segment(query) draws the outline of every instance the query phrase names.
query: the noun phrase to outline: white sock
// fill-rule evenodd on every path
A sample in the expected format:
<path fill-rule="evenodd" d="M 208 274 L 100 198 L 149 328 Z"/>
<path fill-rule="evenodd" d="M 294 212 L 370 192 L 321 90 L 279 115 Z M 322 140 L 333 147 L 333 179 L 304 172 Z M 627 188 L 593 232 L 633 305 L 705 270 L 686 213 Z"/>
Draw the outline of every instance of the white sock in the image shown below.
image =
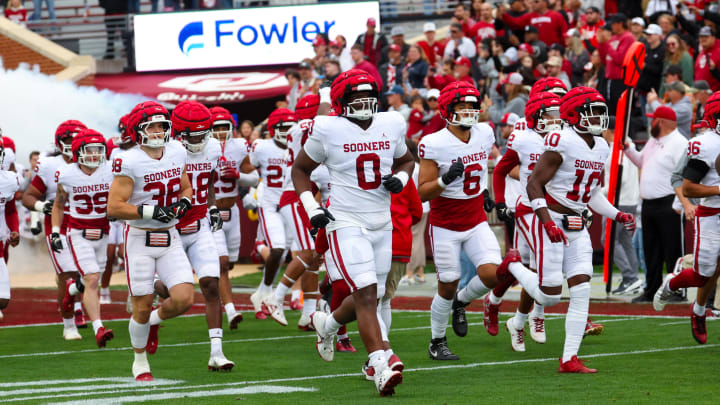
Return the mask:
<path fill-rule="evenodd" d="M 387 326 L 385 324 L 379 311 L 376 313 L 381 332 L 381 337 L 383 342 L 389 342 Z"/>
<path fill-rule="evenodd" d="M 327 319 L 325 325 L 325 329 L 328 331 L 337 331 L 343 325 L 336 321 L 332 313 Z"/>
<path fill-rule="evenodd" d="M 237 314 L 236 310 L 234 306 L 234 303 L 231 302 L 224 305 L 225 310 L 228 320 L 229 321 L 233 319 L 236 315 Z"/>
<path fill-rule="evenodd" d="M 308 297 L 304 298 L 304 304 L 302 312 L 302 314 L 306 315 L 310 315 L 316 311 L 317 305 L 317 299 L 315 298 L 306 298 Z"/>
<path fill-rule="evenodd" d="M 98 319 L 99 320 L 92 321 L 92 325 L 94 332 L 95 335 L 97 335 L 98 329 L 102 327 L 103 327 L 103 325 L 102 321 Z"/>
<path fill-rule="evenodd" d="M 394 353 L 392 349 L 387 349 L 389 350 L 385 350 L 385 355 L 388 360 L 389 360 L 392 355 L 394 355 Z"/>
<path fill-rule="evenodd" d="M 502 303 L 502 298 L 498 297 L 495 296 L 493 291 L 491 290 L 488 295 L 489 302 L 494 305 L 498 305 Z"/>
<path fill-rule="evenodd" d="M 340 335 L 341 334 L 336 335 L 338 336 L 338 340 L 340 340 L 348 338 L 348 334 L 347 333 Z"/>
<path fill-rule="evenodd" d="M 149 325 L 159 325 L 162 321 L 162 320 L 159 315 L 159 308 L 152 311 L 149 318 Z"/>
<path fill-rule="evenodd" d="M 292 290 L 291 296 L 291 300 L 294 301 L 294 300 L 298 300 L 300 297 L 301 290 Z"/>
<path fill-rule="evenodd" d="M 391 300 L 389 299 L 381 299 L 381 300 L 378 306 L 378 310 L 382 318 L 382 319 L 386 326 L 389 333 L 392 323 Z"/>
<path fill-rule="evenodd" d="M 274 293 L 275 298 L 279 301 L 283 301 L 287 291 L 290 287 L 285 285 L 282 281 L 277 285 L 277 286 Z"/>
<path fill-rule="evenodd" d="M 105 288 L 101 288 L 100 294 L 103 296 L 108 296 L 110 295 L 110 291 L 109 287 Z"/>
<path fill-rule="evenodd" d="M 449 317 L 452 310 L 452 300 L 445 299 L 436 293 L 431 304 L 431 328 L 432 338 L 436 339 L 445 337 L 445 334 Z"/>
<path fill-rule="evenodd" d="M 222 340 L 223 332 L 221 328 L 213 328 L 209 330 L 209 334 L 211 345 L 211 356 L 215 355 L 222 354 Z"/>
<path fill-rule="evenodd" d="M 525 290 L 534 300 L 545 302 L 544 297 L 556 297 L 554 296 L 549 296 L 543 293 L 540 288 L 538 274 L 533 272 L 527 268 L 520 262 L 512 262 L 508 267 L 508 268 Z M 559 301 L 559 294 L 557 297 Z"/>
<path fill-rule="evenodd" d="M 76 328 L 74 321 L 74 318 L 63 318 L 63 321 L 64 329 L 69 330 L 67 329 L 72 329 Z"/>
<path fill-rule="evenodd" d="M 135 352 L 134 354 L 135 360 L 136 362 L 147 363 L 147 354 L 146 352 L 138 353 Z"/>
<path fill-rule="evenodd" d="M 701 317 L 706 315 L 706 308 L 703 306 L 698 305 L 697 301 L 696 300 L 693 304 L 693 311 L 696 316 L 701 316 Z"/>
<path fill-rule="evenodd" d="M 68 289 L 69 294 L 73 296 L 78 294 L 79 292 L 78 288 L 76 283 L 72 283 Z"/>
<path fill-rule="evenodd" d="M 570 288 L 570 300 L 566 317 L 565 326 L 566 335 L 564 344 L 562 361 L 567 362 L 574 356 L 578 354 L 579 349 L 584 333 L 588 317 L 589 308 L 590 292 L 591 288 L 589 282 L 584 282 Z"/>
<path fill-rule="evenodd" d="M 526 321 L 527 323 L 528 314 L 525 314 L 517 310 L 514 317 L 513 318 L 513 324 L 515 328 L 515 329 L 519 330 L 524 328 Z"/>
<path fill-rule="evenodd" d="M 132 317 L 129 322 L 129 331 L 132 347 L 138 349 L 144 349 L 147 345 L 148 338 L 150 327 L 150 323 L 141 324 L 136 322 Z"/>
<path fill-rule="evenodd" d="M 536 302 L 535 301 L 531 314 L 534 317 L 545 319 L 544 312 L 544 306 Z"/>
<path fill-rule="evenodd" d="M 457 297 L 461 302 L 465 303 L 469 303 L 476 299 L 481 297 L 485 295 L 491 289 L 484 285 L 484 284 L 480 278 L 476 275 L 470 281 L 465 288 L 458 292 Z"/>
<path fill-rule="evenodd" d="M 272 285 L 266 285 L 263 280 L 259 286 L 258 291 L 259 291 L 261 295 L 265 296 L 268 295 L 272 293 Z"/>
<path fill-rule="evenodd" d="M 382 371 L 387 365 L 387 361 L 384 350 L 378 350 L 369 354 L 369 365 L 375 368 L 376 373 Z"/>
<path fill-rule="evenodd" d="M 82 311 L 82 303 L 80 301 L 76 301 L 74 304 L 74 311 L 76 312 L 78 311 Z"/>

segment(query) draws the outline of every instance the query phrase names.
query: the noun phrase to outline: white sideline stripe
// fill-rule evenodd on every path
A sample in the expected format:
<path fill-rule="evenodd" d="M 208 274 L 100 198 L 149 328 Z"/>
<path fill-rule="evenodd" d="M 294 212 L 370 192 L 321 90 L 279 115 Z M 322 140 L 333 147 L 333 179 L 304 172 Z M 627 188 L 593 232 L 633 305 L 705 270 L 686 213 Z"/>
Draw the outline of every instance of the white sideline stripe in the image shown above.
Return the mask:
<path fill-rule="evenodd" d="M 137 382 L 132 378 L 126 378 L 125 381 L 116 383 L 75 386 L 51 387 L 47 388 L 33 389 L 29 388 L 25 389 L 20 389 L 5 391 L 0 391 L 0 398 L 5 397 L 52 392 L 72 392 L 93 390 L 102 392 L 111 389 L 117 389 L 137 387 Z M 151 383 L 154 385 L 173 385 L 183 382 L 177 380 L 159 379 Z"/>
<path fill-rule="evenodd" d="M 131 402 L 140 402 L 172 399 L 187 398 L 201 398 L 225 395 L 252 394 L 258 394 L 262 393 L 271 394 L 277 394 L 297 392 L 315 392 L 318 390 L 313 388 L 263 385 L 250 387 L 240 388 L 231 388 L 209 392 L 202 391 L 194 392 L 168 393 L 162 394 L 153 394 L 137 396 L 113 397 L 101 400 L 103 404 L 119 404 Z M 65 404 L 94 405 L 98 403 L 97 399 L 75 401 L 59 402 L 54 404 Z"/>
<path fill-rule="evenodd" d="M 36 380 L 24 382 L 0 383 L 0 388 L 4 388 L 34 386 L 40 385 L 44 386 L 53 385 L 94 382 L 105 381 L 119 383 L 136 382 L 132 377 L 105 377 L 103 378 L 88 378 L 76 379 L 54 380 Z M 159 379 L 155 379 L 155 382 L 161 384 L 172 384 L 181 383 L 181 380 Z M 5 391 L 0 391 L 1 393 Z"/>
<path fill-rule="evenodd" d="M 360 373 L 351 373 L 335 374 L 254 381 L 246 381 L 230 383 L 210 384 L 191 386 L 167 387 L 161 388 L 166 391 L 177 390 L 203 389 L 227 386 L 249 385 L 316 380 L 350 377 L 360 377 Z M 403 372 L 433 371 L 448 369 L 455 369 L 474 368 L 484 366 L 497 366 L 554 361 L 558 361 L 557 357 L 546 358 L 526 359 L 503 361 L 448 365 L 443 366 L 406 369 Z M 688 350 L 695 350 L 720 346 L 720 344 L 712 344 L 708 345 L 701 345 L 650 349 L 635 351 L 591 354 L 581 356 L 585 358 L 608 357 Z M 93 395 L 93 403 L 112 401 L 113 397 L 100 398 L 98 392 L 88 392 L 84 393 L 75 393 L 59 395 L 49 395 L 9 399 L 4 402 L 16 402 L 40 399 L 49 399 L 62 397 L 66 398 L 87 395 Z M 158 391 L 154 388 L 106 391 L 101 394 L 110 394 L 132 392 Z M 199 395 L 207 396 L 209 391 L 199 391 Z M 185 395 L 195 394 L 195 392 L 180 392 Z"/>

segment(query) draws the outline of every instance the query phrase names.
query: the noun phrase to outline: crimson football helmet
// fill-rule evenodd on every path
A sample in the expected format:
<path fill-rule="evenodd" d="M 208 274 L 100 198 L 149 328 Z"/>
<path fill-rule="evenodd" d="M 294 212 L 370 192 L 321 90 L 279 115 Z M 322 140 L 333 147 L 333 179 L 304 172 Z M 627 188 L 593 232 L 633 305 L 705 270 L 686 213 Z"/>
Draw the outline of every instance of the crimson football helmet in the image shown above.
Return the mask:
<path fill-rule="evenodd" d="M 582 87 L 576 87 L 567 92 L 561 99 L 560 112 L 560 116 L 562 120 L 572 126 L 577 133 L 582 134 L 591 134 L 595 136 L 601 136 L 603 131 L 607 129 L 609 125 L 609 121 L 608 108 L 602 95 L 594 88 Z"/>
<path fill-rule="evenodd" d="M 84 129 L 74 137 L 71 146 L 72 150 L 73 162 L 92 168 L 96 168 L 104 163 L 106 159 L 106 142 L 104 136 L 98 132 L 92 129 Z"/>
<path fill-rule="evenodd" d="M 280 108 L 273 111 L 269 116 L 267 122 L 267 128 L 271 137 L 276 141 L 284 145 L 287 144 L 287 136 L 291 127 L 297 123 L 297 118 L 294 112 L 285 108 Z"/>
<path fill-rule="evenodd" d="M 118 126 L 118 132 L 120 133 L 119 144 L 128 144 L 133 142 L 128 130 L 128 125 L 130 114 L 126 114 L 119 119 Z"/>
<path fill-rule="evenodd" d="M 171 128 L 171 123 L 169 114 L 166 108 L 154 101 L 147 101 L 139 104 L 131 111 L 128 123 L 128 130 L 133 141 L 143 146 L 151 148 L 162 148 L 170 140 Z M 151 134 L 147 130 L 149 126 L 156 123 L 161 123 L 163 137 L 150 137 Z"/>
<path fill-rule="evenodd" d="M 10 138 L 6 136 L 2 136 L 0 132 L 0 137 L 2 140 L 3 147 L 8 149 L 14 152 L 15 153 L 16 151 L 16 147 L 14 141 Z"/>
<path fill-rule="evenodd" d="M 442 89 L 438 100 L 438 104 L 440 115 L 450 125 L 465 127 L 470 127 L 476 124 L 479 120 L 479 116 L 482 111 L 480 107 L 480 92 L 471 84 L 464 81 L 458 81 L 448 85 Z M 471 103 L 474 108 L 459 110 L 455 111 L 455 105 L 459 103 Z"/>
<path fill-rule="evenodd" d="M 295 109 L 295 113 L 298 120 L 313 119 L 316 115 L 319 107 L 320 99 L 319 95 L 313 94 L 308 94 L 297 101 Z"/>
<path fill-rule="evenodd" d="M 226 109 L 222 107 L 216 106 L 209 109 L 212 116 L 212 136 L 224 143 L 227 139 L 231 138 L 236 125 L 232 114 Z M 228 125 L 228 130 L 217 128 L 215 127 L 224 126 Z"/>
<path fill-rule="evenodd" d="M 77 120 L 68 120 L 61 123 L 57 128 L 55 134 L 55 143 L 57 150 L 68 158 L 72 158 L 73 155 L 72 150 L 72 140 L 77 133 L 87 128 L 83 123 Z"/>
<path fill-rule="evenodd" d="M 177 105 L 173 111 L 171 118 L 173 134 L 174 138 L 180 140 L 188 151 L 192 153 L 198 153 L 203 151 L 211 131 L 213 122 L 212 115 L 209 109 L 199 102 L 193 101 L 183 101 Z M 191 142 L 192 140 L 198 141 L 200 142 Z"/>
<path fill-rule="evenodd" d="M 707 99 L 705 107 L 704 115 L 704 119 L 707 123 L 709 128 L 720 134 L 720 91 L 714 93 Z"/>
<path fill-rule="evenodd" d="M 563 82 L 559 79 L 554 77 L 543 77 L 536 81 L 533 85 L 529 93 L 529 97 L 532 98 L 536 93 L 543 92 L 549 92 L 557 95 L 560 97 L 564 96 L 567 92 L 567 88 Z"/>
<path fill-rule="evenodd" d="M 560 97 L 553 93 L 547 92 L 540 92 L 531 97 L 527 103 L 524 112 L 526 120 L 527 126 L 539 133 L 544 134 L 553 131 L 558 131 L 562 129 L 562 122 L 559 111 L 560 103 Z M 550 115 L 554 118 L 545 118 L 546 115 Z"/>
<path fill-rule="evenodd" d="M 118 137 L 114 137 L 112 138 L 108 138 L 106 141 L 106 159 L 109 160 L 113 150 L 118 147 L 117 142 Z"/>
<path fill-rule="evenodd" d="M 359 69 L 351 69 L 340 74 L 333 82 L 331 88 L 331 93 L 332 107 L 339 115 L 359 120 L 369 120 L 377 111 L 378 87 L 377 83 L 371 75 L 363 70 Z M 362 97 L 353 97 L 354 93 L 369 92 L 368 96 Z"/>

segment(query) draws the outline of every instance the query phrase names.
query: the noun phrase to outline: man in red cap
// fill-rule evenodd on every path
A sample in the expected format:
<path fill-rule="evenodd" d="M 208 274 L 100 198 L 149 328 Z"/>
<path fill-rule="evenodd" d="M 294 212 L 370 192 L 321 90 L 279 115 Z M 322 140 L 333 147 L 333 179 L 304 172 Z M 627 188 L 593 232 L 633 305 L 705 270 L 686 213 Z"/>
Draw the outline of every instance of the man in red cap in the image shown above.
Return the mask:
<path fill-rule="evenodd" d="M 460 57 L 455 60 L 455 76 L 458 81 L 465 81 L 469 83 L 473 84 L 473 86 L 477 86 L 474 80 L 470 74 L 472 69 L 472 65 L 470 59 L 466 57 Z"/>
<path fill-rule="evenodd" d="M 359 35 L 354 43 L 357 45 L 361 45 L 364 55 L 366 55 L 368 60 L 371 64 L 376 65 L 380 59 L 382 50 L 388 45 L 387 38 L 382 34 L 376 30 L 376 19 L 371 17 L 366 22 L 367 31 Z"/>
<path fill-rule="evenodd" d="M 323 66 L 325 61 L 328 56 L 328 42 L 325 35 L 321 33 L 318 33 L 312 43 L 313 48 L 315 55 L 313 58 L 313 65 L 317 67 L 321 70 L 323 70 Z"/>
<path fill-rule="evenodd" d="M 680 189 L 673 189 L 671 182 L 671 174 L 682 157 L 688 150 L 688 140 L 677 130 L 676 113 L 672 108 L 665 106 L 658 106 L 653 113 L 647 115 L 652 119 L 650 127 L 650 139 L 640 153 L 628 140 L 625 154 L 641 171 L 639 187 L 642 198 L 642 222 L 644 251 L 647 268 L 645 292 L 633 299 L 634 303 L 646 303 L 652 301 L 654 294 L 661 284 L 663 264 L 669 273 L 674 269 L 675 263 L 682 254 L 681 248 L 682 228 L 680 214 L 672 207 L 676 195 L 684 205 L 689 204 Z M 688 217 L 695 214 L 687 212 Z"/>

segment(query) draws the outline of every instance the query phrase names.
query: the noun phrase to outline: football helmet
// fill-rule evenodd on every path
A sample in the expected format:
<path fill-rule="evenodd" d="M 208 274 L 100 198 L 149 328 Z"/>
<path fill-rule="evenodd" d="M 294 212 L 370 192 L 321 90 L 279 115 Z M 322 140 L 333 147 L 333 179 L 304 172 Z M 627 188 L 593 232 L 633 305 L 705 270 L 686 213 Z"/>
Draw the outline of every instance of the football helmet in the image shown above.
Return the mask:
<path fill-rule="evenodd" d="M 171 123 L 169 114 L 166 108 L 154 101 L 147 101 L 139 104 L 131 111 L 128 123 L 128 130 L 133 141 L 143 146 L 151 148 L 161 148 L 170 140 L 171 128 Z M 160 123 L 162 128 L 162 137 L 151 137 L 151 134 L 147 130 L 149 126 L 156 123 Z"/>
<path fill-rule="evenodd" d="M 113 150 L 118 147 L 118 140 L 117 136 L 112 138 L 108 138 L 106 141 L 106 159 L 110 160 L 109 159 L 111 155 Z"/>
<path fill-rule="evenodd" d="M 479 116 L 482 111 L 480 108 L 480 92 L 471 84 L 464 81 L 457 81 L 446 86 L 442 90 L 438 99 L 438 105 L 441 116 L 450 125 L 460 126 L 469 128 L 479 122 Z M 459 103 L 471 103 L 475 108 L 459 110 L 455 111 L 455 105 Z"/>
<path fill-rule="evenodd" d="M 234 119 L 230 112 L 222 107 L 216 106 L 209 109 L 212 116 L 212 136 L 224 143 L 227 139 L 231 138 L 235 127 L 236 127 Z M 228 125 L 228 130 L 221 129 L 217 129 L 215 127 Z"/>
<path fill-rule="evenodd" d="M 544 134 L 553 131 L 558 131 L 562 129 L 562 122 L 559 111 L 560 101 L 560 97 L 553 93 L 547 92 L 541 92 L 535 94 L 527 103 L 524 112 L 526 120 L 527 126 L 539 133 Z M 550 115 L 554 118 L 544 118 L 545 115 Z"/>
<path fill-rule="evenodd" d="M 704 116 L 704 121 L 706 121 L 708 127 L 720 135 L 720 91 L 714 93 L 707 99 L 705 107 Z"/>
<path fill-rule="evenodd" d="M 104 136 L 98 132 L 92 129 L 84 129 L 74 137 L 71 146 L 72 150 L 73 162 L 92 168 L 96 168 L 104 163 L 106 159 L 106 142 Z"/>
<path fill-rule="evenodd" d="M 183 101 L 177 105 L 173 111 L 171 118 L 173 134 L 174 138 L 180 140 L 190 153 L 198 153 L 203 151 L 208 140 L 212 127 L 213 120 L 209 109 L 200 103 L 195 101 Z M 199 142 L 191 142 L 191 140 L 197 141 L 199 138 Z"/>
<path fill-rule="evenodd" d="M 294 112 L 285 108 L 280 108 L 273 111 L 268 117 L 267 124 L 268 131 L 271 137 L 276 141 L 284 145 L 287 145 L 287 136 L 291 127 L 297 123 L 297 118 Z"/>
<path fill-rule="evenodd" d="M 378 85 L 372 76 L 368 73 L 359 69 L 351 69 L 340 74 L 333 82 L 331 88 L 331 93 L 332 107 L 339 115 L 359 120 L 369 120 L 377 111 Z M 360 92 L 369 92 L 369 96 L 353 98 L 353 95 Z"/>
<path fill-rule="evenodd" d="M 126 114 L 119 119 L 118 126 L 118 130 L 120 134 L 119 144 L 128 144 L 133 142 L 128 130 L 128 122 L 131 114 Z"/>
<path fill-rule="evenodd" d="M 607 129 L 609 125 L 609 121 L 608 108 L 602 95 L 594 88 L 582 87 L 576 87 L 567 92 L 560 100 L 560 115 L 561 119 L 573 127 L 576 132 L 580 134 L 591 134 L 594 136 L 601 136 L 603 131 Z"/>
<path fill-rule="evenodd" d="M 320 99 L 319 95 L 313 94 L 308 94 L 297 101 L 295 109 L 295 113 L 298 120 L 313 119 L 316 115 L 319 107 Z"/>
<path fill-rule="evenodd" d="M 2 140 L 3 147 L 8 149 L 14 152 L 16 152 L 16 147 L 14 141 L 10 138 L 6 136 L 2 136 L 0 132 L 0 137 Z"/>
<path fill-rule="evenodd" d="M 77 120 L 68 120 L 61 123 L 57 128 L 55 134 L 55 144 L 58 151 L 68 158 L 72 158 L 73 155 L 72 150 L 72 140 L 76 134 L 82 130 L 87 128 L 83 123 Z"/>
<path fill-rule="evenodd" d="M 567 88 L 563 82 L 559 79 L 554 77 L 545 77 L 541 78 L 534 83 L 529 93 L 529 97 L 532 98 L 536 93 L 543 92 L 549 92 L 555 94 L 560 97 L 564 96 L 567 92 Z"/>

